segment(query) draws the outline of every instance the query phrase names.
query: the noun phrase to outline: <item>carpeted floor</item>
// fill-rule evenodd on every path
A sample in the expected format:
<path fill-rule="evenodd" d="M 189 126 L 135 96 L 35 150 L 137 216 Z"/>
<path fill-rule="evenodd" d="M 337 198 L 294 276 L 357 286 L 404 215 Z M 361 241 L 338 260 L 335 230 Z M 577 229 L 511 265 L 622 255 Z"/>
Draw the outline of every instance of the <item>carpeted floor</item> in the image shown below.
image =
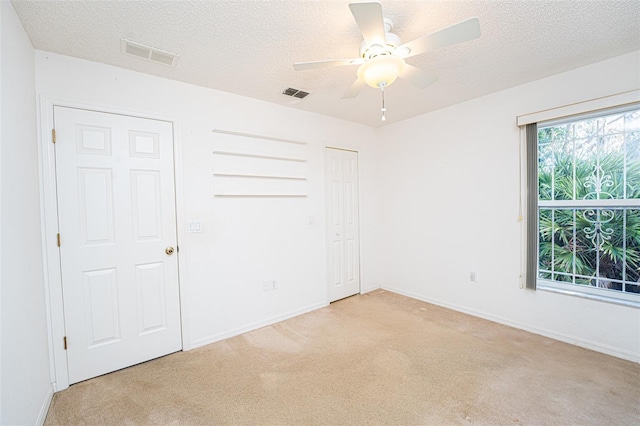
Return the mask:
<path fill-rule="evenodd" d="M 636 425 L 640 424 L 640 365 L 469 316 L 385 291 L 379 291 L 336 302 L 328 307 L 264 328 L 187 352 L 181 352 L 80 383 L 54 396 L 45 425 L 130 425 L 137 424 L 178 425 L 418 425 L 473 424 Z"/>

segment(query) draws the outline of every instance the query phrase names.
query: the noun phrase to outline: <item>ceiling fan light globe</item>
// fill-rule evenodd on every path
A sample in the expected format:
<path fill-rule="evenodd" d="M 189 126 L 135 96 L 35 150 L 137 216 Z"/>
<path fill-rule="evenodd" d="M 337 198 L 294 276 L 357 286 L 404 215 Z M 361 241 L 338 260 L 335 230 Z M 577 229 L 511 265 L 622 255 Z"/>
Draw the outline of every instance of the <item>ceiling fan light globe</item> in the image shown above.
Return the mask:
<path fill-rule="evenodd" d="M 398 56 L 394 55 L 382 55 L 370 59 L 359 67 L 357 72 L 358 78 L 365 82 L 368 86 L 375 88 L 386 87 L 392 84 L 397 78 L 404 68 L 404 60 Z"/>

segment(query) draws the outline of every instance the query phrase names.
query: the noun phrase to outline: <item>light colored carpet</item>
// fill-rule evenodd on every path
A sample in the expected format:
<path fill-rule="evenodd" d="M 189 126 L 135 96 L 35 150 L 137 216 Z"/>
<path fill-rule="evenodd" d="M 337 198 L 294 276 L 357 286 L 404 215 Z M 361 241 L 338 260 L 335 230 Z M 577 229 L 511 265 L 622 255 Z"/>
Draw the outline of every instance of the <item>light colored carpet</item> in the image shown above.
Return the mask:
<path fill-rule="evenodd" d="M 388 292 L 379 291 L 338 301 L 326 308 L 248 333 L 187 352 L 181 352 L 77 384 L 55 395 L 45 425 L 122 425 L 145 424 L 170 425 L 321 425 L 522 424 L 638 425 L 640 421 L 640 365 L 504 326 Z"/>

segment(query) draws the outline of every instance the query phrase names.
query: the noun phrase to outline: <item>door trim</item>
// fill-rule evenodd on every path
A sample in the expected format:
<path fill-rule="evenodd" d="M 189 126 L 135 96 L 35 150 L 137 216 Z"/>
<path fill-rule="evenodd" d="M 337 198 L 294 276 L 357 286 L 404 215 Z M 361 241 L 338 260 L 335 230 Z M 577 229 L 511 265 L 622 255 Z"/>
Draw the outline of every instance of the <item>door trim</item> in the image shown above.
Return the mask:
<path fill-rule="evenodd" d="M 37 123 L 40 189 L 40 199 L 42 242 L 42 252 L 44 267 L 44 278 L 51 378 L 52 385 L 55 392 L 69 388 L 68 364 L 63 339 L 65 334 L 60 259 L 56 236 L 58 228 L 58 208 L 56 182 L 54 145 L 51 139 L 51 131 L 54 125 L 53 116 L 54 106 L 67 107 L 170 122 L 173 127 L 174 172 L 176 212 L 176 230 L 178 246 L 183 246 L 186 241 L 186 232 L 184 228 L 185 218 L 183 179 L 181 129 L 180 119 L 105 105 L 89 104 L 71 100 L 41 95 L 37 98 L 39 103 Z M 182 350 L 186 351 L 192 347 L 189 329 L 188 286 L 185 278 L 186 264 L 185 255 L 178 255 L 178 278 L 181 318 Z M 186 247 L 181 247 L 183 254 Z"/>

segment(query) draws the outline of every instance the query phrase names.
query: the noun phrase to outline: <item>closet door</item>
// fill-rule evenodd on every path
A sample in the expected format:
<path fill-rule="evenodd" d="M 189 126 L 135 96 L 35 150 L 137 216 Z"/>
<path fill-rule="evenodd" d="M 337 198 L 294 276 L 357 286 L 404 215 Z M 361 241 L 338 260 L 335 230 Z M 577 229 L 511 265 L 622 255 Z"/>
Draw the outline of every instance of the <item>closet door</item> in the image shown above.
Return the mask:
<path fill-rule="evenodd" d="M 358 178 L 358 156 L 357 152 L 330 148 L 326 148 L 326 161 L 325 180 L 327 214 L 326 218 L 327 228 L 327 237 L 329 300 L 331 302 L 360 293 L 359 242 Z"/>

